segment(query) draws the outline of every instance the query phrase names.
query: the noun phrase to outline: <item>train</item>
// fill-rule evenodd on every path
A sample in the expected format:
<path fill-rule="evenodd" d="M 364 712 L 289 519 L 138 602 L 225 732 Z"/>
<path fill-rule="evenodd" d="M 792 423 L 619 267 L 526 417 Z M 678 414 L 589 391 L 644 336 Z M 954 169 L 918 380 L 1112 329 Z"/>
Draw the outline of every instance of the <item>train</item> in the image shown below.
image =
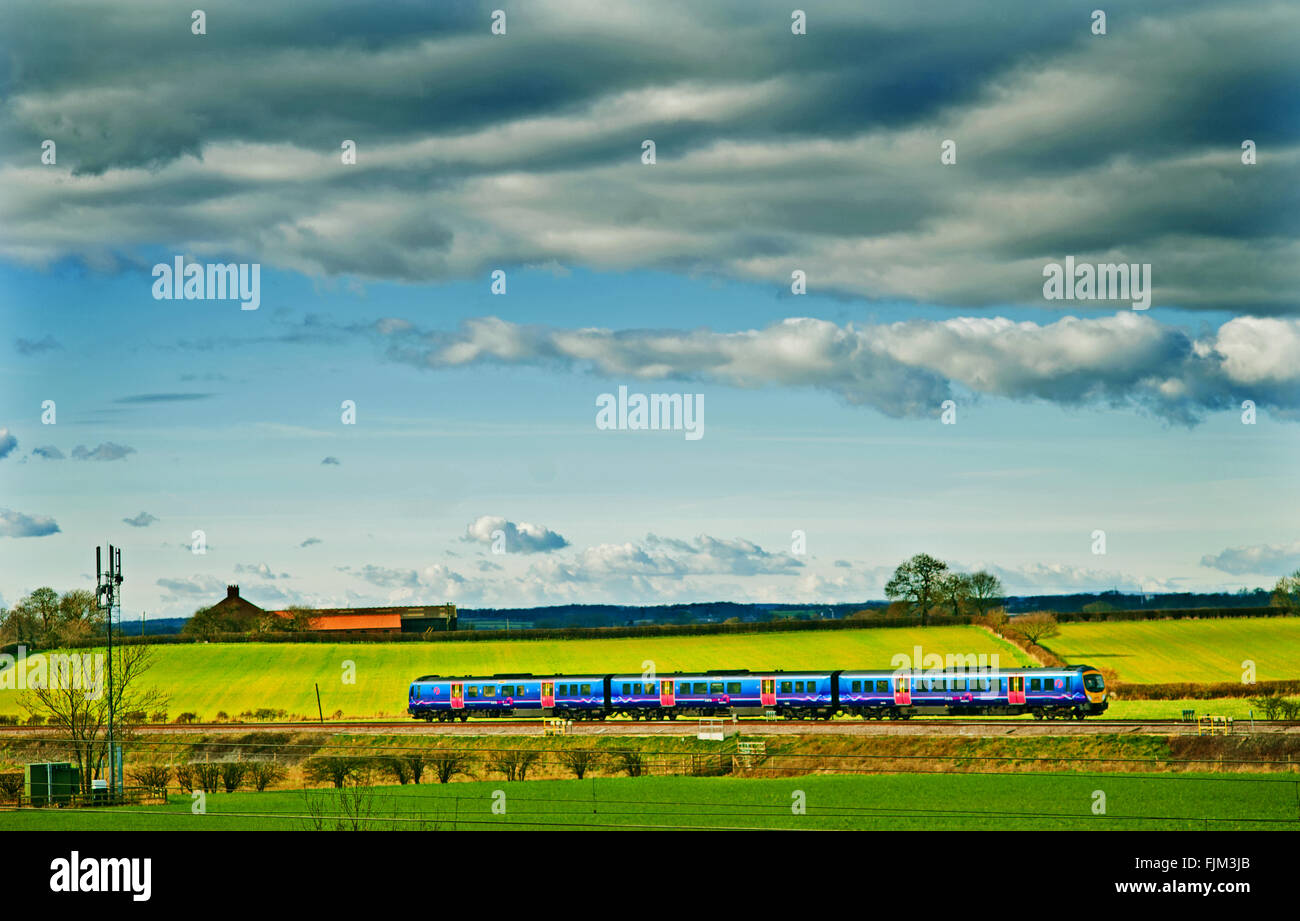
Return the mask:
<path fill-rule="evenodd" d="M 790 719 L 830 719 L 839 715 L 876 719 L 907 719 L 916 715 L 1014 716 L 1028 713 L 1039 719 L 1083 719 L 1107 710 L 1107 692 L 1103 673 L 1087 664 L 1057 668 L 1021 668 L 1005 670 L 835 670 L 779 671 L 719 670 L 665 674 L 616 674 L 449 676 L 425 675 L 410 683 L 408 712 L 414 719 L 449 721 L 480 717 L 550 717 L 577 720 L 602 720 L 620 715 L 635 720 L 674 720 L 679 717 L 762 716 Z"/>

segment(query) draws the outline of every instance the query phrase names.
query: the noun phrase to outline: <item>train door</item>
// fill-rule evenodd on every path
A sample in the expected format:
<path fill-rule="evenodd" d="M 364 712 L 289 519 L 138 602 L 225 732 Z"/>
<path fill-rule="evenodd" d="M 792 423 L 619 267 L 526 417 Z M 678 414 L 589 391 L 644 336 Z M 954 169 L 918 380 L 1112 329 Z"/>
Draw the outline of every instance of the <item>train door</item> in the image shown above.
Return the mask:
<path fill-rule="evenodd" d="M 766 707 L 776 706 L 775 678 L 762 678 L 760 682 L 760 705 Z"/>
<path fill-rule="evenodd" d="M 1026 704 L 1026 697 L 1024 687 L 1024 675 L 1008 676 L 1008 704 Z"/>
<path fill-rule="evenodd" d="M 670 679 L 660 679 L 660 702 L 661 706 L 670 707 L 675 705 L 674 681 Z"/>
<path fill-rule="evenodd" d="M 911 705 L 910 678 L 905 675 L 896 675 L 893 680 L 894 682 L 894 702 L 898 705 Z"/>
<path fill-rule="evenodd" d="M 555 686 L 553 681 L 542 681 L 540 686 L 541 708 L 553 708 L 555 705 L 555 695 L 554 688 Z"/>
<path fill-rule="evenodd" d="M 463 684 L 459 683 L 452 683 L 450 687 L 450 701 L 452 709 L 460 709 L 464 708 L 464 695 Z"/>

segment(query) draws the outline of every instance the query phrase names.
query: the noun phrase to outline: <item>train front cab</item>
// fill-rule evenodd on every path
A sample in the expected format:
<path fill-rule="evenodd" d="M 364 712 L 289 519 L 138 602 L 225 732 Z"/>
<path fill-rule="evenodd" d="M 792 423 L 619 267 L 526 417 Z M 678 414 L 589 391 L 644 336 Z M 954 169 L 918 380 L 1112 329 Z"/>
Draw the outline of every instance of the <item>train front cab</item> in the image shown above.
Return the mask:
<path fill-rule="evenodd" d="M 1081 679 L 1087 702 L 1085 706 L 1085 712 L 1090 715 L 1102 714 L 1108 707 L 1106 686 L 1104 677 L 1099 670 L 1090 666 L 1083 666 L 1081 672 Z"/>

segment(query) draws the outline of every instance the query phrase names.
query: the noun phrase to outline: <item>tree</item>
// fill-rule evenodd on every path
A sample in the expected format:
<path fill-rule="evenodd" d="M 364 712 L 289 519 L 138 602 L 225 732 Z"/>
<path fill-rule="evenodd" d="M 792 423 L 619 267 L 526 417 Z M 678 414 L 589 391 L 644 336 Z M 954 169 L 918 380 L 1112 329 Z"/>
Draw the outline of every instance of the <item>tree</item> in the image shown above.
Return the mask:
<path fill-rule="evenodd" d="M 346 755 L 335 755 L 331 756 L 319 756 L 308 759 L 304 765 L 304 776 L 315 783 L 330 783 L 336 788 L 342 789 L 348 781 L 359 783 L 366 779 L 369 772 L 369 765 L 366 759 L 360 756 Z"/>
<path fill-rule="evenodd" d="M 287 773 L 283 766 L 273 761 L 253 761 L 248 763 L 250 782 L 258 792 L 263 792 L 267 787 L 283 780 Z"/>
<path fill-rule="evenodd" d="M 561 753 L 560 760 L 575 776 L 577 780 L 582 780 L 587 772 L 598 766 L 602 759 L 601 753 L 594 749 L 573 748 L 565 750 Z"/>
<path fill-rule="evenodd" d="M 1008 629 L 1032 645 L 1039 645 L 1041 641 L 1059 634 L 1059 627 L 1056 617 L 1049 612 L 1034 612 L 1017 617 L 1010 625 Z"/>
<path fill-rule="evenodd" d="M 1292 614 L 1300 614 L 1300 568 L 1293 573 L 1280 578 L 1276 584 L 1271 597 L 1272 605 L 1283 608 Z"/>
<path fill-rule="evenodd" d="M 445 784 L 458 775 L 469 775 L 472 760 L 467 752 L 450 749 L 439 749 L 429 755 L 427 760 L 439 782 Z M 502 768 L 502 773 L 509 773 Z"/>
<path fill-rule="evenodd" d="M 959 617 L 963 608 L 968 602 L 972 594 L 971 581 L 971 576 L 963 573 L 951 573 L 943 578 L 939 584 L 939 595 L 942 601 L 950 606 L 953 617 Z"/>
<path fill-rule="evenodd" d="M 921 553 L 899 565 L 884 589 L 889 598 L 905 601 L 921 618 L 922 627 L 927 624 L 928 612 L 938 598 L 938 587 L 948 571 L 947 564 L 927 554 Z"/>
<path fill-rule="evenodd" d="M 110 719 L 110 699 L 117 743 L 129 741 L 134 733 L 131 727 L 117 722 L 120 713 L 164 707 L 168 696 L 144 683 L 144 677 L 152 663 L 151 647 L 141 645 L 114 645 L 112 665 L 113 686 L 111 696 L 106 686 L 107 658 L 105 653 L 91 652 L 75 655 L 47 655 L 47 676 L 40 686 L 28 688 L 20 699 L 19 704 L 34 718 L 57 730 L 67 739 L 80 772 L 83 793 L 90 793 L 93 779 L 101 776 L 108 753 L 107 730 Z"/>
<path fill-rule="evenodd" d="M 980 617 L 985 617 L 992 608 L 1002 601 L 1005 596 L 1005 589 L 1000 579 L 994 574 L 982 570 L 969 575 L 970 601 Z"/>

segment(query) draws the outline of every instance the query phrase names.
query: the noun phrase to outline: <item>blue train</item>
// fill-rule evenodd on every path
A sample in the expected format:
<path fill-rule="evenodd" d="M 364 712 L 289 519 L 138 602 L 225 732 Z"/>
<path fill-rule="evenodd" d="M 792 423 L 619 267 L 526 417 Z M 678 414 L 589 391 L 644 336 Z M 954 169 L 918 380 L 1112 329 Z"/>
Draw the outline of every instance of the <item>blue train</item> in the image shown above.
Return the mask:
<path fill-rule="evenodd" d="M 1092 666 L 985 671 L 927 670 L 920 674 L 888 671 L 712 671 L 645 676 L 640 674 L 536 675 L 526 674 L 449 677 L 426 675 L 410 684 L 408 711 L 415 719 L 447 721 L 475 717 L 543 716 L 581 720 L 601 720 L 614 716 L 653 720 L 726 715 L 774 715 L 788 719 L 829 719 L 840 714 L 872 719 L 906 719 L 914 715 L 1008 716 L 1029 713 L 1038 718 L 1084 718 L 1107 710 L 1106 687 L 1102 674 Z"/>

